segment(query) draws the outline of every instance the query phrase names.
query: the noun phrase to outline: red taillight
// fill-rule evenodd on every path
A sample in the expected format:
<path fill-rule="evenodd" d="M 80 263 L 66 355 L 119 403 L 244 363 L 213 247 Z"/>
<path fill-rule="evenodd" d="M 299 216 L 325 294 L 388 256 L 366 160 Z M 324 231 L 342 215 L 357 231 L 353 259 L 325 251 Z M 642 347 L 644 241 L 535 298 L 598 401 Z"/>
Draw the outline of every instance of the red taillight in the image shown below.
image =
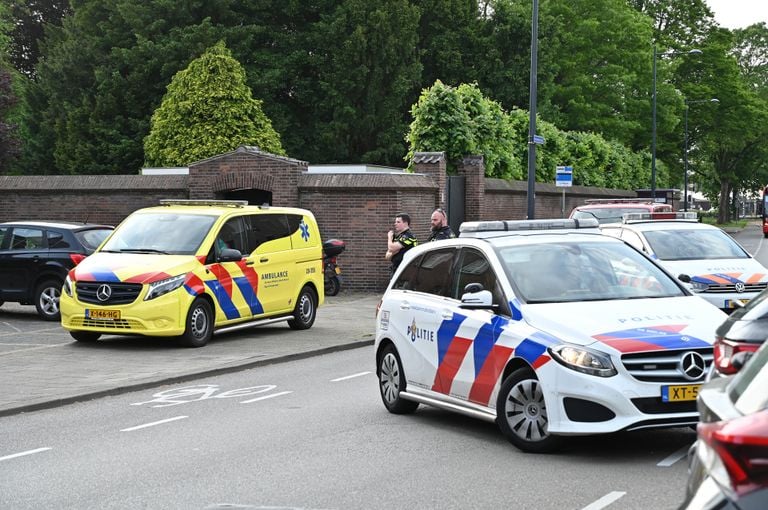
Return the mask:
<path fill-rule="evenodd" d="M 735 342 L 727 340 L 721 337 L 717 337 L 713 347 L 714 351 L 714 361 L 716 369 L 722 374 L 729 375 L 739 372 L 737 368 L 733 366 L 732 361 L 734 355 L 740 352 L 755 352 L 760 346 L 760 344 Z"/>
<path fill-rule="evenodd" d="M 69 253 L 70 258 L 76 267 L 81 261 L 82 262 L 86 257 L 85 255 L 76 253 Z"/>
<path fill-rule="evenodd" d="M 700 423 L 698 427 L 698 437 L 716 453 L 728 477 L 731 487 L 737 495 L 742 495 L 758 488 L 765 487 L 768 482 L 768 410 L 758 412 L 731 420 L 709 423 Z M 717 478 L 716 470 L 709 466 L 711 474 Z M 719 480 L 722 484 L 725 480 Z"/>

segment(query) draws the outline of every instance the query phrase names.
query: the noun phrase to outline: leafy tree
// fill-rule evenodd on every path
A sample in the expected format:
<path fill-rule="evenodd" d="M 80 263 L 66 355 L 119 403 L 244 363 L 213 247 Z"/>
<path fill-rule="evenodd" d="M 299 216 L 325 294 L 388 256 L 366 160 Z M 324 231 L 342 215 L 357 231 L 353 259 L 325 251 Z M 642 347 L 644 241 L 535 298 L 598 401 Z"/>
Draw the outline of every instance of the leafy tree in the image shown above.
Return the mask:
<path fill-rule="evenodd" d="M 46 26 L 61 26 L 62 19 L 71 12 L 69 0 L 10 0 L 10 6 L 14 29 L 12 33 L 12 43 L 10 49 L 10 56 L 11 62 L 17 71 L 28 77 L 35 77 L 35 67 L 41 56 L 41 43 L 43 39 Z"/>
<path fill-rule="evenodd" d="M 211 48 L 199 58 L 191 62 L 188 67 L 175 75 L 161 104 L 152 117 L 150 133 L 145 140 L 146 163 L 151 166 L 183 166 L 195 161 L 233 150 L 240 145 L 255 145 L 267 152 L 284 155 L 279 136 L 261 109 L 261 101 L 254 99 L 247 85 L 243 68 L 232 56 L 222 41 Z"/>
<path fill-rule="evenodd" d="M 633 8 L 651 18 L 654 32 L 653 39 L 660 47 L 668 47 L 677 48 L 694 47 L 702 42 L 715 25 L 713 14 L 704 0 L 690 0 L 682 2 L 678 0 L 629 0 L 629 3 Z"/>
<path fill-rule="evenodd" d="M 733 32 L 734 38 L 734 46 L 733 51 L 738 61 L 741 72 L 747 83 L 762 98 L 768 100 L 768 26 L 765 21 Z"/>
<path fill-rule="evenodd" d="M 7 6 L 0 4 L 0 174 L 6 173 L 17 156 L 19 151 L 19 143 L 16 133 L 16 127 L 11 118 L 12 109 L 18 100 L 12 85 L 12 75 L 7 56 L 11 39 L 9 35 L 13 26 Z"/>

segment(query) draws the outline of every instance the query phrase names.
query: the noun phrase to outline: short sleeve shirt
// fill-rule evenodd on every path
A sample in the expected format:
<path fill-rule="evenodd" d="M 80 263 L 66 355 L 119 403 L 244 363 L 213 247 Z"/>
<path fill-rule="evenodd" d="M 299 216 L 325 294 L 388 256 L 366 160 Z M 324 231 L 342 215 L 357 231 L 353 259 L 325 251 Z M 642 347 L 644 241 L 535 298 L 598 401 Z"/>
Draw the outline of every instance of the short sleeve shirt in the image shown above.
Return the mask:
<path fill-rule="evenodd" d="M 393 242 L 399 242 L 403 247 L 391 258 L 392 268 L 393 272 L 397 268 L 402 261 L 406 252 L 418 244 L 418 240 L 408 228 L 393 237 Z"/>

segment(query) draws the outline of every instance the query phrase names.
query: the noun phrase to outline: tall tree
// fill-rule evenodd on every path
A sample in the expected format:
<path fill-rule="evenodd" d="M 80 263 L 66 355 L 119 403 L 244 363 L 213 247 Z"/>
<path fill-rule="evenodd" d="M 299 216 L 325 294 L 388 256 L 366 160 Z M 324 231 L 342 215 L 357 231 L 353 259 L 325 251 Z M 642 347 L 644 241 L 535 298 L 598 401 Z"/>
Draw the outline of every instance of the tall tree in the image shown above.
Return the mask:
<path fill-rule="evenodd" d="M 69 0 L 10 0 L 11 14 L 14 21 L 14 29 L 12 33 L 12 42 L 10 50 L 10 56 L 11 62 L 17 71 L 28 77 L 35 77 L 35 67 L 41 56 L 41 44 L 44 38 L 46 26 L 61 26 L 62 19 L 71 12 Z"/>
<path fill-rule="evenodd" d="M 768 100 L 768 24 L 762 22 L 745 28 L 734 31 L 734 44 L 733 51 L 738 61 L 741 72 L 751 89 L 764 99 Z"/>
<path fill-rule="evenodd" d="M 192 162 L 233 150 L 241 145 L 255 145 L 264 151 L 276 154 L 284 154 L 279 137 L 261 108 L 261 101 L 254 99 L 246 83 L 244 70 L 221 41 L 190 63 L 188 67 L 175 75 L 161 104 L 152 117 L 150 132 L 144 143 L 146 163 L 151 166 L 185 166 Z"/>
<path fill-rule="evenodd" d="M 12 71 L 8 61 L 8 52 L 11 41 L 10 35 L 13 25 L 9 10 L 7 6 L 0 4 L 0 174 L 7 173 L 12 163 L 19 154 L 19 142 L 16 132 L 16 126 L 11 119 L 11 111 L 18 100 L 12 85 Z"/>

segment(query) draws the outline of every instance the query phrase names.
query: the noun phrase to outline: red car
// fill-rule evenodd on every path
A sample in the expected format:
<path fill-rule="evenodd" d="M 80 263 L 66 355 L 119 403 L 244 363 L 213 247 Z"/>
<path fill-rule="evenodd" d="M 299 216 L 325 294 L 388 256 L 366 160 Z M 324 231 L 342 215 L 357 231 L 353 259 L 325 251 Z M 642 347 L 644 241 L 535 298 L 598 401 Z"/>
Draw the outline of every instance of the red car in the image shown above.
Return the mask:
<path fill-rule="evenodd" d="M 573 219 L 596 218 L 600 224 L 611 223 L 621 223 L 623 214 L 628 213 L 659 212 L 673 212 L 672 206 L 665 203 L 658 203 L 645 199 L 592 199 L 585 201 L 585 205 L 575 207 L 571 212 L 569 218 Z"/>

